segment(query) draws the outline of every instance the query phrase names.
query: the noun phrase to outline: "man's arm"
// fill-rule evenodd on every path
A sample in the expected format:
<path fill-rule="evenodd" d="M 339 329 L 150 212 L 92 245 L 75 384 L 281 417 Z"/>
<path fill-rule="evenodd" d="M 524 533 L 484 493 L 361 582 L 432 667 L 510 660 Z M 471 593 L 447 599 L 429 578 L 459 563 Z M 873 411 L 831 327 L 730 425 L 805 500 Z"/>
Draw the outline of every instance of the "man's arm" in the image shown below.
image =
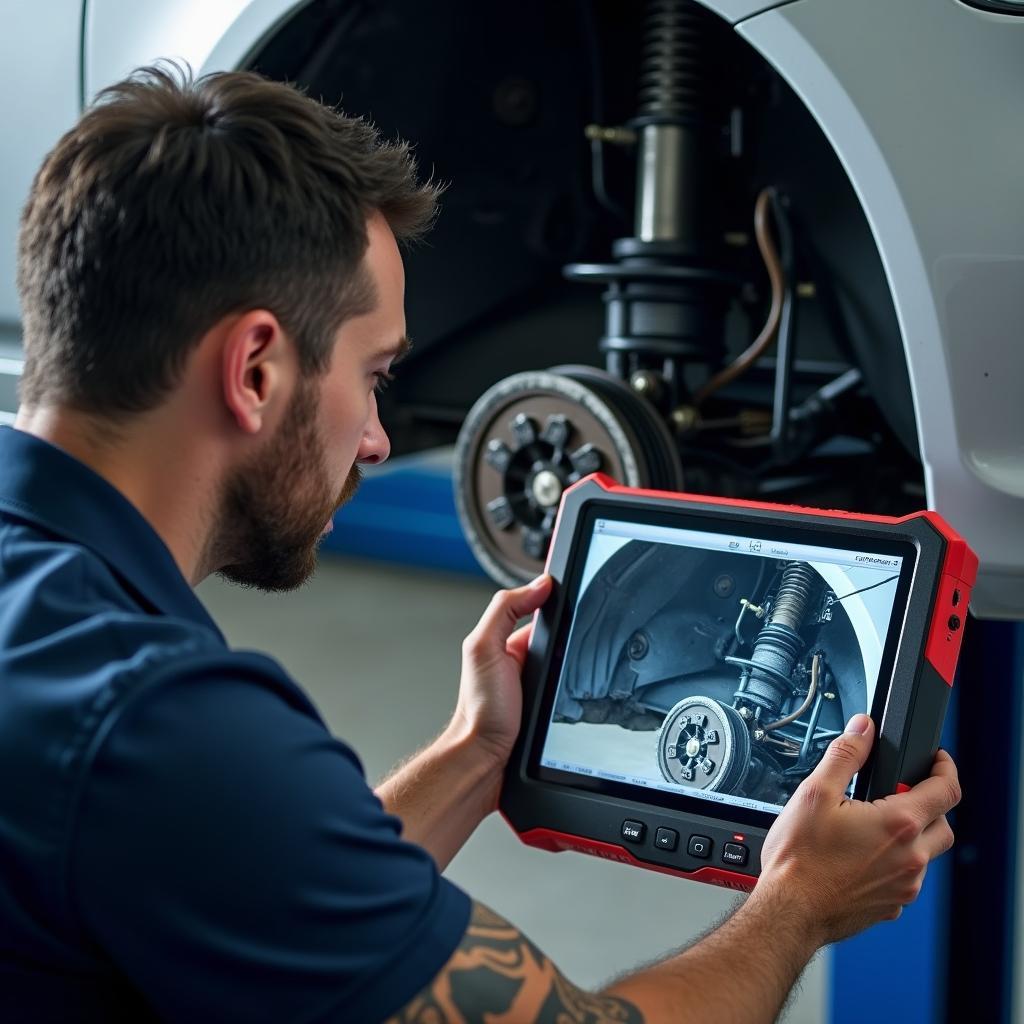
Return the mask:
<path fill-rule="evenodd" d="M 564 1020 L 602 1024 L 609 1021 L 642 1024 L 645 1018 L 633 1003 L 613 995 L 593 994 L 574 986 L 542 952 L 512 924 L 482 904 L 474 902 L 471 920 L 461 943 L 435 980 L 386 1024 L 464 1024 L 485 1019 L 500 1024 L 524 1021 L 554 1023 Z"/>
<path fill-rule="evenodd" d="M 722 926 L 688 949 L 621 980 L 596 995 L 577 988 L 514 926 L 477 903 L 462 942 L 434 980 L 388 1024 L 464 1024 L 485 1019 L 496 1024 L 552 1024 L 567 1020 L 589 1024 L 675 1024 L 703 1019 L 713 1005 L 715 1021 L 724 1024 L 768 1024 L 776 1019 L 794 982 L 818 946 L 847 937 L 874 923 L 899 917 L 903 906 L 916 899 L 928 862 L 949 848 L 953 837 L 944 816 L 960 799 L 956 771 L 949 756 L 940 751 L 929 779 L 907 793 L 868 803 L 845 799 L 844 789 L 870 752 L 873 733 L 868 716 L 855 716 L 849 731 L 832 744 L 819 766 L 788 803 L 764 845 L 762 874 L 751 896 Z"/>
<path fill-rule="evenodd" d="M 503 765 L 484 749 L 471 731 L 454 721 L 433 743 L 393 771 L 375 790 L 387 811 L 402 819 L 402 838 L 426 849 L 442 872 L 485 816 L 496 808 L 501 781 Z"/>
<path fill-rule="evenodd" d="M 435 981 L 387 1024 L 465 1024 L 486 1019 L 497 1024 L 558 1024 L 563 1021 L 597 1024 L 640 1024 L 669 1021 L 679 1024 L 707 1017 L 707 1008 L 713 1006 L 715 1022 L 745 1024 L 774 1021 L 798 975 L 815 950 L 810 940 L 795 924 L 786 925 L 786 902 L 763 891 L 754 895 L 719 929 L 691 948 L 598 994 L 576 987 L 523 933 L 488 908 L 477 902 L 462 942 Z"/>
<path fill-rule="evenodd" d="M 522 709 L 521 674 L 529 637 L 528 626 L 513 633 L 517 621 L 538 609 L 550 594 L 551 578 L 544 575 L 528 586 L 496 593 L 476 627 L 464 641 L 458 704 L 451 721 L 439 738 L 392 773 L 375 790 L 386 810 L 402 819 L 404 838 L 426 848 L 442 871 L 483 818 L 496 808 L 504 769 L 520 726 Z"/>

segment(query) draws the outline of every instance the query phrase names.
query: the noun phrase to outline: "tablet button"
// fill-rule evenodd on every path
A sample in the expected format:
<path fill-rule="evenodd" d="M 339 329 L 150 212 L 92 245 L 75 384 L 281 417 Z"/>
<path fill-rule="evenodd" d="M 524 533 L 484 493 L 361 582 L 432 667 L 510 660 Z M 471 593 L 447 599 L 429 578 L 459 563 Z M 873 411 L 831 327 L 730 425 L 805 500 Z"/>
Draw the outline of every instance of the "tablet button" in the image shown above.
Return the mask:
<path fill-rule="evenodd" d="M 733 843 L 726 843 L 723 850 L 722 857 L 723 862 L 741 866 L 746 865 L 749 851 L 747 847 L 741 844 Z"/>
<path fill-rule="evenodd" d="M 712 844 L 712 840 L 706 836 L 694 835 L 689 838 L 688 852 L 691 856 L 703 859 L 710 857 Z"/>
<path fill-rule="evenodd" d="M 642 842 L 645 833 L 646 827 L 643 823 L 631 820 L 627 820 L 622 823 L 621 834 L 622 838 L 628 842 L 637 843 Z"/>
<path fill-rule="evenodd" d="M 672 851 L 676 850 L 678 842 L 678 833 L 670 828 L 660 827 L 656 830 L 655 844 L 657 848 Z"/>

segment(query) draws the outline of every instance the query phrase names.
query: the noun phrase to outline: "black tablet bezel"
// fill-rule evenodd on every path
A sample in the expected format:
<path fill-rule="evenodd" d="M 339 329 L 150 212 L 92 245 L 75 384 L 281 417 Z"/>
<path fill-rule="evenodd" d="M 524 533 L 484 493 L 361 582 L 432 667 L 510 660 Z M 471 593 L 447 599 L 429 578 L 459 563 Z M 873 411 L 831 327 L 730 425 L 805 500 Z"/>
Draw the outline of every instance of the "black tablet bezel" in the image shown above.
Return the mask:
<path fill-rule="evenodd" d="M 586 501 L 576 520 L 560 582 L 557 617 L 553 625 L 553 642 L 546 644 L 543 679 L 534 683 L 522 768 L 524 775 L 534 784 L 614 799 L 633 805 L 693 815 L 718 816 L 741 825 L 768 829 L 779 813 L 736 805 L 726 798 L 702 797 L 645 787 L 544 767 L 541 759 L 586 558 L 598 519 L 724 534 L 740 534 L 769 543 L 798 543 L 903 558 L 870 714 L 880 723 L 889 699 L 913 581 L 921 550 L 914 536 L 883 536 L 855 520 L 805 521 L 770 521 L 762 512 L 748 513 L 742 507 L 717 509 L 645 501 L 596 497 Z M 865 798 L 870 780 L 870 766 L 860 773 L 854 797 Z"/>

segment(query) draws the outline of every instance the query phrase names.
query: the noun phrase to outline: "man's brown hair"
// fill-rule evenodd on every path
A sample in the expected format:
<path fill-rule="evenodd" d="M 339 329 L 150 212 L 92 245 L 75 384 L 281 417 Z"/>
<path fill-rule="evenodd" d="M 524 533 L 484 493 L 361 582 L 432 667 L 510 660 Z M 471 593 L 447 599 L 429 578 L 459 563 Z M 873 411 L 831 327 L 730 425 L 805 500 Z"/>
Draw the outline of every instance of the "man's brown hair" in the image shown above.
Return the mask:
<path fill-rule="evenodd" d="M 417 181 L 415 164 L 405 143 L 385 141 L 372 125 L 311 100 L 296 89 L 249 72 L 216 73 L 193 81 L 191 73 L 172 64 L 143 68 L 105 91 L 47 156 L 34 181 L 20 222 L 18 280 L 23 316 L 25 360 L 20 399 L 27 405 L 57 403 L 109 417 L 153 408 L 176 383 L 191 348 L 222 316 L 254 308 L 269 308 L 295 342 L 304 374 L 325 369 L 338 326 L 348 317 L 372 310 L 376 298 L 362 262 L 367 245 L 366 218 L 380 210 L 399 239 L 416 238 L 432 223 L 439 189 Z"/>

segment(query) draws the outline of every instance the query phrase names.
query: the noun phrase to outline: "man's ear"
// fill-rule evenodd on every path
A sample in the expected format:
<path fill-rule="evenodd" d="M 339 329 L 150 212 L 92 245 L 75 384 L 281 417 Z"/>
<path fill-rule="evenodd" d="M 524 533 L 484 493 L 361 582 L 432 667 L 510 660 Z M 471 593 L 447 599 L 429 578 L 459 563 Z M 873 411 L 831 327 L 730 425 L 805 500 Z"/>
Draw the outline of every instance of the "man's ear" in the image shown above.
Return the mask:
<path fill-rule="evenodd" d="M 229 413 L 245 433 L 256 434 L 261 430 L 267 413 L 282 402 L 288 386 L 290 365 L 292 360 L 291 343 L 274 314 L 265 310 L 252 310 L 227 325 L 222 351 L 222 389 L 224 402 Z"/>

